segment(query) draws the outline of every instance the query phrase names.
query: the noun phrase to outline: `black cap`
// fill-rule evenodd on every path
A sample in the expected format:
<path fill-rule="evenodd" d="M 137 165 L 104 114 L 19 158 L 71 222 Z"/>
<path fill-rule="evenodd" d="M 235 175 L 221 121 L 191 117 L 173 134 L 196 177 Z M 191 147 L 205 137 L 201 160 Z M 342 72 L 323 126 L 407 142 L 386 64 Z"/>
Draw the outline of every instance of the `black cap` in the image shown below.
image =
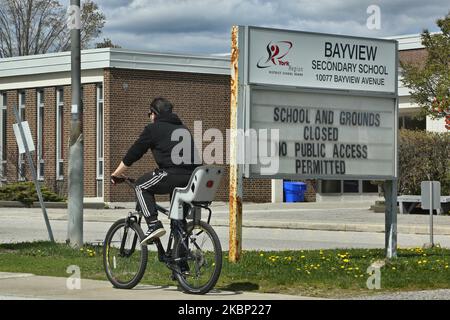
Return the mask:
<path fill-rule="evenodd" d="M 156 98 L 151 102 L 150 107 L 150 112 L 152 112 L 156 114 L 157 115 L 168 113 L 172 113 L 173 105 L 167 99 L 159 97 L 160 98 Z"/>

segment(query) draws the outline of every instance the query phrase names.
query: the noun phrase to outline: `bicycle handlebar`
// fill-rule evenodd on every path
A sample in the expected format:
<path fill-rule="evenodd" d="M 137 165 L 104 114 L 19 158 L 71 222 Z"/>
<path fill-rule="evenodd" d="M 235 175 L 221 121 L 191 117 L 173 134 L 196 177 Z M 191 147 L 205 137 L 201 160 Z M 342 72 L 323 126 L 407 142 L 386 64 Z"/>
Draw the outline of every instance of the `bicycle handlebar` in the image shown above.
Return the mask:
<path fill-rule="evenodd" d="M 111 183 L 115 184 L 119 184 L 124 182 L 126 183 L 130 186 L 134 188 L 134 184 L 136 180 L 132 178 L 124 176 L 121 177 L 111 176 Z"/>

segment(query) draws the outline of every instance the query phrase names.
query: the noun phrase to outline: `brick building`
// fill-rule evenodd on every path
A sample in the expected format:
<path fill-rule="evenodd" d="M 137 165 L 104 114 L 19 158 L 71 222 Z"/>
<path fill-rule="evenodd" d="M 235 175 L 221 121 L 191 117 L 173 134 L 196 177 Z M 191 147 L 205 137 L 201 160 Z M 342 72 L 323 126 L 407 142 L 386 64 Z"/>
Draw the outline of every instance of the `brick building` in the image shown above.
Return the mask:
<path fill-rule="evenodd" d="M 202 120 L 203 132 L 210 128 L 219 128 L 224 136 L 230 122 L 229 112 L 230 98 L 230 62 L 228 57 L 198 56 L 141 52 L 112 48 L 87 50 L 82 52 L 83 124 L 84 148 L 84 192 L 86 201 L 120 202 L 134 200 L 134 194 L 125 186 L 111 187 L 108 177 L 120 162 L 124 154 L 148 122 L 147 114 L 149 102 L 157 96 L 166 97 L 174 103 L 175 111 L 189 128 L 193 130 L 195 120 Z M 1 157 L 0 176 L 3 183 L 31 178 L 24 157 L 18 155 L 12 124 L 16 122 L 12 108 L 18 107 L 22 119 L 28 120 L 37 151 L 33 155 L 39 178 L 49 187 L 61 194 L 67 194 L 68 151 L 69 146 L 71 98 L 70 77 L 70 52 L 0 59 L 0 145 Z M 341 199 L 359 200 L 378 197 L 378 189 L 367 181 L 321 181 L 308 183 L 307 201 L 321 201 Z M 280 180 L 250 179 L 244 181 L 244 201 L 263 202 L 282 201 L 282 184 Z M 417 109 L 409 100 L 407 90 L 399 85 L 400 127 L 416 126 L 438 131 L 441 124 L 428 119 L 425 124 L 412 119 Z M 422 59 L 424 52 L 418 36 L 398 38 L 400 46 L 400 57 L 404 59 Z M 129 175 L 136 177 L 156 165 L 149 152 L 129 170 Z M 216 200 L 228 201 L 228 177 L 226 174 Z"/>
<path fill-rule="evenodd" d="M 224 134 L 229 125 L 229 102 L 230 96 L 229 59 L 217 57 L 184 56 L 169 54 L 157 54 L 110 48 L 82 51 L 82 82 L 84 153 L 84 196 L 93 201 L 118 202 L 133 200 L 133 193 L 125 186 L 111 187 L 108 177 L 120 162 L 127 150 L 148 122 L 147 114 L 150 101 L 157 96 L 166 97 L 174 103 L 174 110 L 192 131 L 195 120 L 202 120 L 203 131 L 209 128 L 219 128 Z M 21 118 L 28 121 L 37 149 L 33 156 L 40 180 L 60 194 L 66 194 L 67 189 L 71 94 L 70 81 L 70 52 L 0 59 L 0 104 L 2 108 L 1 118 L 2 182 L 9 182 L 31 178 L 24 157 L 19 157 L 12 126 L 15 121 L 13 107 L 19 107 Z M 245 200 L 259 202 L 271 200 L 271 181 L 246 181 Z M 149 151 L 128 173 L 135 177 L 156 166 Z M 218 196 L 218 200 L 227 200 L 228 180 L 226 175 Z"/>

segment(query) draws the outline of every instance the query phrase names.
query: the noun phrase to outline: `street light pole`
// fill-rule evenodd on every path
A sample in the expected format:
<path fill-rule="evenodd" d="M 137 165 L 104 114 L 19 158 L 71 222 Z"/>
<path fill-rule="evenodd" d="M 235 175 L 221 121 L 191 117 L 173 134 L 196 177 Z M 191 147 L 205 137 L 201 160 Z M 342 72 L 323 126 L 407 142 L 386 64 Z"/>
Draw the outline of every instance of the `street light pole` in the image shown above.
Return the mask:
<path fill-rule="evenodd" d="M 81 94 L 81 59 L 80 36 L 81 21 L 80 6 L 80 0 L 71 0 L 68 12 L 68 26 L 71 31 L 71 90 L 72 94 L 70 143 L 69 156 L 68 217 L 68 242 L 73 247 L 81 247 L 83 244 L 83 182 L 83 140 L 81 122 Z"/>

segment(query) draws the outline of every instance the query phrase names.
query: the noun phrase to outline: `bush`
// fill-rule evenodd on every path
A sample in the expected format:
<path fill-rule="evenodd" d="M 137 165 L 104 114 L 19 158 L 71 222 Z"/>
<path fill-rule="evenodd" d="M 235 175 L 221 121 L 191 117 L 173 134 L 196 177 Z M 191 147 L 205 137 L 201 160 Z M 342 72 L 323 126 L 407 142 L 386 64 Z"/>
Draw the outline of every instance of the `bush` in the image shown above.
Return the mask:
<path fill-rule="evenodd" d="M 421 195 L 421 181 L 440 181 L 441 185 L 441 195 L 450 195 L 450 133 L 436 133 L 421 131 L 414 131 L 401 129 L 399 136 L 399 194 Z"/>
<path fill-rule="evenodd" d="M 0 200 L 13 201 L 19 201 L 23 203 L 28 206 L 30 206 L 35 202 L 39 201 L 36 190 L 34 182 L 20 182 L 18 183 L 12 183 L 0 188 Z M 53 202 L 63 202 L 66 200 L 60 197 L 51 191 L 45 186 L 41 186 L 41 190 L 44 201 Z"/>

